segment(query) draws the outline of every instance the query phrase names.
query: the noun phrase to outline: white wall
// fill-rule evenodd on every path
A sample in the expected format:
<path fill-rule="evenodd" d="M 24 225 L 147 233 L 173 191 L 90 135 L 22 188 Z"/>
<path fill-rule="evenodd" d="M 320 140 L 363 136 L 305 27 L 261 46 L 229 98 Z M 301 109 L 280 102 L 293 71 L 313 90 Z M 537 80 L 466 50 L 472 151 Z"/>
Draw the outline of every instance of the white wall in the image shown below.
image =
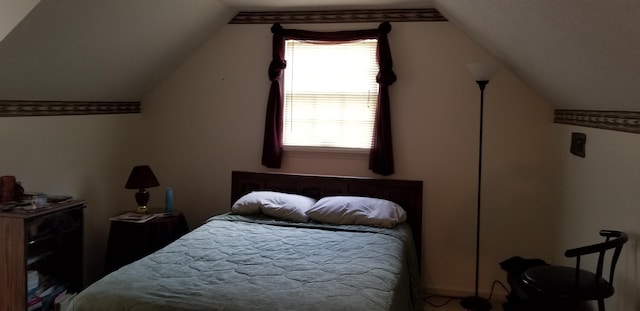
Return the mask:
<path fill-rule="evenodd" d="M 555 214 L 560 224 L 557 231 L 557 247 L 551 260 L 563 264 L 575 264 L 574 260 L 568 260 L 562 256 L 565 249 L 602 241 L 597 232 L 602 229 L 623 230 L 629 235 L 629 241 L 624 247 L 617 267 L 614 281 L 616 292 L 612 299 L 606 299 L 606 310 L 638 310 L 640 306 L 640 248 L 637 241 L 640 236 L 640 190 L 640 135 L 606 130 L 565 125 L 555 125 L 553 130 L 554 136 L 557 140 L 556 156 L 558 164 L 559 189 L 562 193 L 558 203 L 562 208 Z M 586 157 L 582 158 L 570 154 L 569 149 L 572 131 L 586 134 Z M 589 267 L 593 266 L 593 262 L 589 262 Z"/>
<path fill-rule="evenodd" d="M 425 288 L 444 293 L 470 293 L 474 283 L 475 222 L 479 107 L 479 89 L 465 69 L 464 63 L 495 60 L 450 24 L 446 23 L 394 23 L 389 37 L 398 81 L 391 88 L 393 134 L 396 165 L 395 179 L 418 179 L 424 181 L 423 282 Z M 235 170 L 268 171 L 260 165 L 266 102 L 269 86 L 267 71 L 271 53 L 270 25 L 226 25 L 176 71 L 144 99 L 144 136 L 152 142 L 146 152 L 153 155 L 152 165 L 163 185 L 174 187 L 176 207 L 184 211 L 192 228 L 200 225 L 207 217 L 229 211 L 230 171 Z M 505 275 L 498 263 L 512 255 L 549 256 L 550 229 L 556 227 L 548 219 L 553 207 L 552 109 L 541 97 L 526 86 L 506 68 L 502 68 L 487 88 L 485 95 L 485 158 L 480 291 L 487 293 L 494 278 L 504 280 Z M 281 171 L 287 172 L 374 176 L 369 170 L 366 156 L 306 154 L 286 154 Z M 301 25 L 296 28 L 324 30 L 372 28 L 377 24 L 355 24 L 351 25 Z M 150 201 L 161 204 L 161 189 L 156 189 Z"/>
<path fill-rule="evenodd" d="M 59 194 L 70 195 L 74 198 L 88 200 L 88 206 L 84 212 L 85 218 L 85 261 L 85 282 L 92 282 L 103 273 L 107 234 L 109 230 L 109 218 L 119 211 L 136 207 L 132 191 L 123 188 L 132 166 L 138 161 L 145 160 L 138 151 L 136 124 L 140 121 L 141 115 L 109 115 L 42 117 L 18 117 L 0 118 L 0 175 L 13 175 L 20 181 L 27 192 L 42 192 L 53 195 Z"/>

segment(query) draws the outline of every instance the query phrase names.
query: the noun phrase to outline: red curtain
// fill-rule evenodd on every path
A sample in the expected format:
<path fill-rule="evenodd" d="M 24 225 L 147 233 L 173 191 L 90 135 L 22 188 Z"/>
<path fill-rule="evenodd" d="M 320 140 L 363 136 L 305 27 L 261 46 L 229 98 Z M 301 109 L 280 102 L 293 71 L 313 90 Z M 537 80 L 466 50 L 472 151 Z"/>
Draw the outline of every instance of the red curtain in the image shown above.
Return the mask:
<path fill-rule="evenodd" d="M 283 99 L 283 88 L 281 83 L 283 74 L 286 67 L 286 60 L 284 60 L 285 50 L 285 40 L 282 34 L 282 27 L 278 24 L 274 24 L 271 29 L 273 36 L 273 47 L 272 60 L 269 66 L 268 74 L 270 81 L 272 81 L 269 93 L 266 116 L 262 158 L 262 164 L 267 167 L 272 168 L 280 168 L 283 151 L 283 112 L 284 108 Z"/>
<path fill-rule="evenodd" d="M 289 39 L 313 41 L 332 43 L 354 41 L 368 39 L 378 39 L 377 58 L 379 69 L 377 76 L 377 81 L 379 85 L 378 102 L 375 118 L 373 139 L 370 154 L 369 168 L 375 173 L 382 175 L 390 175 L 394 173 L 394 168 L 391 133 L 390 110 L 390 104 L 388 87 L 396 81 L 396 76 L 392 69 L 392 59 L 387 36 L 391 29 L 391 25 L 385 21 L 376 29 L 330 32 L 319 32 L 290 29 L 283 29 L 280 24 L 274 24 L 271 29 L 273 36 L 273 51 L 272 60 L 269 67 L 269 78 L 272 82 L 268 100 L 263 147 L 262 164 L 270 168 L 280 168 L 283 151 L 283 88 L 281 81 L 286 64 L 284 57 L 285 40 Z"/>

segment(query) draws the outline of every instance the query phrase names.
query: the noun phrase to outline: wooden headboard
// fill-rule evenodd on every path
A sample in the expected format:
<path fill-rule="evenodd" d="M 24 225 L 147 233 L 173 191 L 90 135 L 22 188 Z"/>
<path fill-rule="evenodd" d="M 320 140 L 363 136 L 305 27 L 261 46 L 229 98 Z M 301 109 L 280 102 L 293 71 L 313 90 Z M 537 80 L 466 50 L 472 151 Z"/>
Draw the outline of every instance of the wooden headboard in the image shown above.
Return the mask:
<path fill-rule="evenodd" d="M 407 223 L 411 226 L 419 261 L 421 257 L 423 181 L 409 180 L 380 179 L 353 177 L 293 174 L 292 174 L 232 171 L 231 204 L 244 195 L 252 191 L 261 190 L 266 190 L 305 195 L 317 199 L 331 195 L 356 195 L 373 197 L 390 200 L 398 204 L 404 208 L 407 214 Z"/>

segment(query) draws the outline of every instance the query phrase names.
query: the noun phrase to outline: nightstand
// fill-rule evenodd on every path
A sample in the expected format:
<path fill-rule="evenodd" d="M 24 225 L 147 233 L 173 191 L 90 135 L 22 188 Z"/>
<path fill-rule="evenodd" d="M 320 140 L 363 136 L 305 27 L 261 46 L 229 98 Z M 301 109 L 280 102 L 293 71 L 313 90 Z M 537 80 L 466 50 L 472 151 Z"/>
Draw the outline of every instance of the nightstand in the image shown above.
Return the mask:
<path fill-rule="evenodd" d="M 186 220 L 182 212 L 175 210 L 171 216 L 158 216 L 143 223 L 139 223 L 123 221 L 111 220 L 107 249 L 107 253 L 105 267 L 105 273 L 109 273 L 116 270 L 125 265 L 137 260 L 158 250 L 169 244 L 188 232 L 188 228 Z M 162 213 L 162 210 L 151 210 L 150 213 Z"/>

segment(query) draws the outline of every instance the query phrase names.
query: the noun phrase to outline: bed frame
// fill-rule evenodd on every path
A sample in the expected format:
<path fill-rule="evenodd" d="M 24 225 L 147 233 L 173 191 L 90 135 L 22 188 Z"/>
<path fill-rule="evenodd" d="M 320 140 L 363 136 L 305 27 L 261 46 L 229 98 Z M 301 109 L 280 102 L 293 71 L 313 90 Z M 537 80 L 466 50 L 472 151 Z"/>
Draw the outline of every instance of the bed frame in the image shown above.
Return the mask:
<path fill-rule="evenodd" d="M 404 208 L 407 214 L 407 222 L 412 229 L 414 241 L 416 246 L 418 261 L 420 263 L 422 244 L 422 207 L 423 181 L 407 180 L 380 179 L 352 177 L 293 174 L 232 171 L 231 205 L 243 195 L 255 190 L 266 190 L 305 195 L 317 199 L 331 195 L 356 195 L 374 197 L 389 200 L 395 202 Z"/>

